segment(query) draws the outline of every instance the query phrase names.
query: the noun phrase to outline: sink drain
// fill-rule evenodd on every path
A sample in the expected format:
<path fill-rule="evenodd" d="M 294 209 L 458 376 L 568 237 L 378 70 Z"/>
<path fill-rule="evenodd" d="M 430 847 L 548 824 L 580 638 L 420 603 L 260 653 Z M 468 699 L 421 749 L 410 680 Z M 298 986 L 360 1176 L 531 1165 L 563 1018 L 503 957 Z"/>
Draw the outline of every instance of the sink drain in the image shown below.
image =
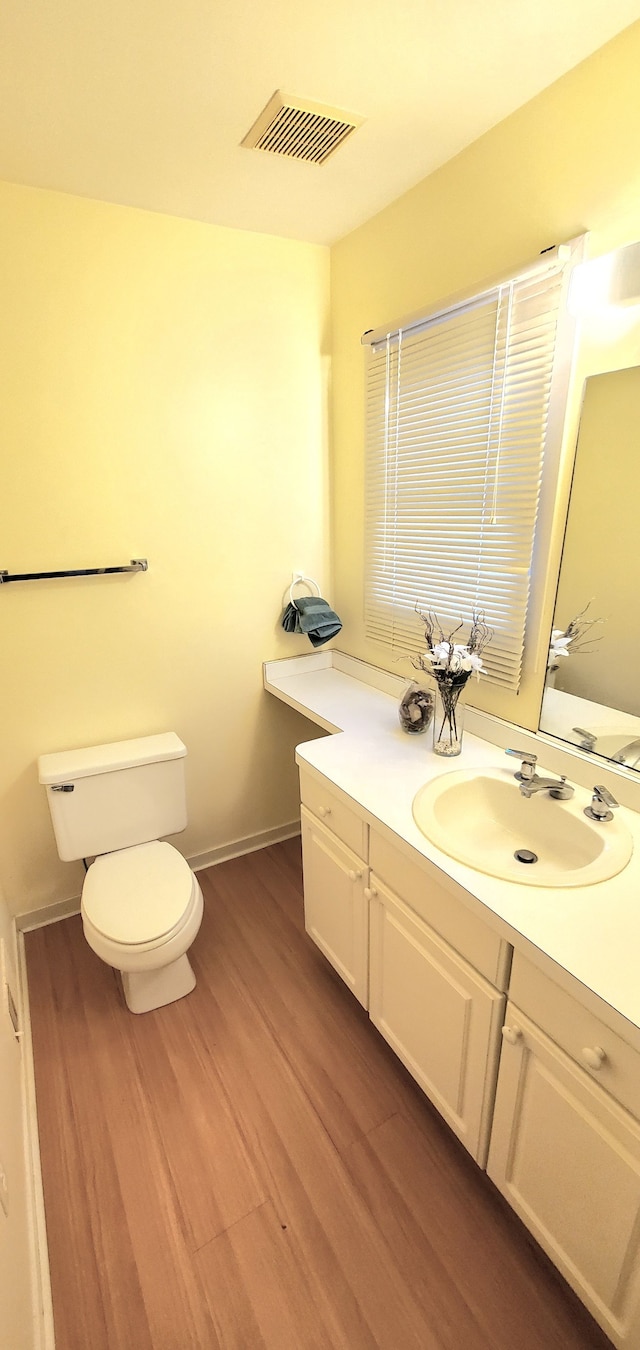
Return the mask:
<path fill-rule="evenodd" d="M 518 862 L 525 864 L 532 864 L 538 862 L 538 856 L 535 852 L 522 848 L 515 850 L 514 857 Z"/>

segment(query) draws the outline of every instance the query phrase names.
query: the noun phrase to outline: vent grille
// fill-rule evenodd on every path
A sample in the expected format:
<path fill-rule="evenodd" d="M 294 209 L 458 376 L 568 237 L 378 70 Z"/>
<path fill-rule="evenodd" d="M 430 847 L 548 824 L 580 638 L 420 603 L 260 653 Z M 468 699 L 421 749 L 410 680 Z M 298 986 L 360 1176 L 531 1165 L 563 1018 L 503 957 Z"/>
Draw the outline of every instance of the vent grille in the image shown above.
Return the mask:
<path fill-rule="evenodd" d="M 260 149 L 317 164 L 323 164 L 365 119 L 335 108 L 286 96 L 277 90 L 242 142 L 243 147 Z"/>

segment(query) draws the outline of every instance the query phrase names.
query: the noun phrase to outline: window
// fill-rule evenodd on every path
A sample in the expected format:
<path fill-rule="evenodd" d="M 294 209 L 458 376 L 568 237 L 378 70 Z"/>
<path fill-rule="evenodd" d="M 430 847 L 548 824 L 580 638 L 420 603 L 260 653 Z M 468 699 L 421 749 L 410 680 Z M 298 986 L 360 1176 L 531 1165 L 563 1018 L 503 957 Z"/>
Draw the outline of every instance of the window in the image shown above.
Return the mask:
<path fill-rule="evenodd" d="M 495 634 L 483 657 L 488 681 L 516 693 L 520 684 L 543 467 L 551 438 L 559 443 L 562 420 L 553 414 L 564 409 L 573 329 L 564 307 L 570 249 L 562 248 L 542 263 L 465 301 L 389 333 L 369 335 L 366 420 L 367 447 L 365 621 L 367 637 L 405 652 L 416 652 L 420 631 L 414 607 L 435 611 L 445 629 L 469 623 L 473 610 L 481 610 Z"/>

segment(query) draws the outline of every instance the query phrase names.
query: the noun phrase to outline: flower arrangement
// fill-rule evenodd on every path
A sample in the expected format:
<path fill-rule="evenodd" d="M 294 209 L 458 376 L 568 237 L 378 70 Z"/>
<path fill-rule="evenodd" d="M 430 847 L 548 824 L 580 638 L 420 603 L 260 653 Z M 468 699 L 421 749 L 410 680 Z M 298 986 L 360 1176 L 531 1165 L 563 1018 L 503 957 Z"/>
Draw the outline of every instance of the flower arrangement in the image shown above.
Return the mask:
<path fill-rule="evenodd" d="M 593 644 L 601 640 L 601 635 L 591 636 L 591 631 L 595 625 L 602 623 L 602 619 L 586 619 L 585 616 L 589 608 L 590 602 L 572 619 L 565 629 L 554 628 L 551 635 L 547 665 L 547 670 L 552 672 L 558 669 L 558 664 L 560 659 L 579 652 L 587 654 L 595 649 Z"/>
<path fill-rule="evenodd" d="M 465 644 L 453 641 L 463 627 L 462 622 L 446 635 L 435 613 L 421 613 L 416 604 L 416 610 L 424 626 L 427 650 L 411 659 L 414 667 L 432 676 L 436 682 L 437 694 L 434 722 L 434 751 L 442 755 L 453 756 L 460 754 L 462 739 L 462 720 L 458 706 L 461 694 L 472 674 L 479 678 L 483 669 L 482 652 L 491 640 L 494 631 L 486 624 L 483 612 L 473 612 L 469 636 Z"/>

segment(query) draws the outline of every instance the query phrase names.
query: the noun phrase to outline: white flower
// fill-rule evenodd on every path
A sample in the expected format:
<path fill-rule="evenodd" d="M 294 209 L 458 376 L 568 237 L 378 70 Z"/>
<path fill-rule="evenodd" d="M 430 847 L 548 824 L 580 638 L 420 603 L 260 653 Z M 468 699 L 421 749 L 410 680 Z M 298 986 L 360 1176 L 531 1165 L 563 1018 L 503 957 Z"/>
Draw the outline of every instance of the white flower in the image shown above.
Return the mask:
<path fill-rule="evenodd" d="M 455 671 L 471 672 L 474 671 L 477 673 L 482 669 L 482 661 L 480 657 L 474 653 L 470 652 L 467 645 L 457 644 L 454 647 L 451 665 L 451 669 Z"/>
<path fill-rule="evenodd" d="M 436 667 L 442 669 L 448 668 L 449 662 L 450 643 L 443 641 L 434 646 L 432 650 L 426 652 L 425 657 Z"/>
<path fill-rule="evenodd" d="M 590 602 L 569 622 L 563 630 L 556 628 L 552 629 L 547 665 L 547 669 L 557 669 L 558 658 L 576 654 L 580 652 L 587 653 L 594 650 L 594 645 L 601 640 L 601 635 L 594 634 L 594 629 L 605 621 L 601 619 L 589 619 L 585 617 L 589 608 Z"/>
<path fill-rule="evenodd" d="M 553 629 L 550 643 L 548 665 L 559 658 L 569 656 L 568 648 L 572 640 L 572 636 L 568 636 L 565 630 Z"/>
<path fill-rule="evenodd" d="M 468 658 L 470 663 L 470 667 L 474 672 L 478 681 L 480 677 L 480 674 L 484 669 L 481 656 L 474 653 L 471 653 Z"/>
<path fill-rule="evenodd" d="M 449 658 L 450 644 L 446 641 L 441 641 L 433 647 L 433 657 L 444 664 L 446 664 Z"/>
<path fill-rule="evenodd" d="M 467 676 L 474 674 L 479 677 L 484 668 L 480 654 L 494 634 L 485 623 L 483 613 L 474 611 L 469 636 L 466 643 L 454 643 L 454 638 L 463 626 L 462 620 L 446 638 L 436 614 L 430 611 L 423 615 L 416 605 L 416 610 L 424 625 L 428 650 L 412 659 L 415 667 L 432 674 L 437 679 L 450 677 L 459 685 L 465 684 Z"/>
<path fill-rule="evenodd" d="M 467 646 L 462 644 L 452 645 L 444 640 L 435 645 L 433 649 L 424 653 L 425 658 L 430 661 L 435 670 L 446 671 L 451 674 L 468 673 L 474 672 L 478 679 L 483 667 L 482 659 L 478 654 L 470 652 Z"/>

